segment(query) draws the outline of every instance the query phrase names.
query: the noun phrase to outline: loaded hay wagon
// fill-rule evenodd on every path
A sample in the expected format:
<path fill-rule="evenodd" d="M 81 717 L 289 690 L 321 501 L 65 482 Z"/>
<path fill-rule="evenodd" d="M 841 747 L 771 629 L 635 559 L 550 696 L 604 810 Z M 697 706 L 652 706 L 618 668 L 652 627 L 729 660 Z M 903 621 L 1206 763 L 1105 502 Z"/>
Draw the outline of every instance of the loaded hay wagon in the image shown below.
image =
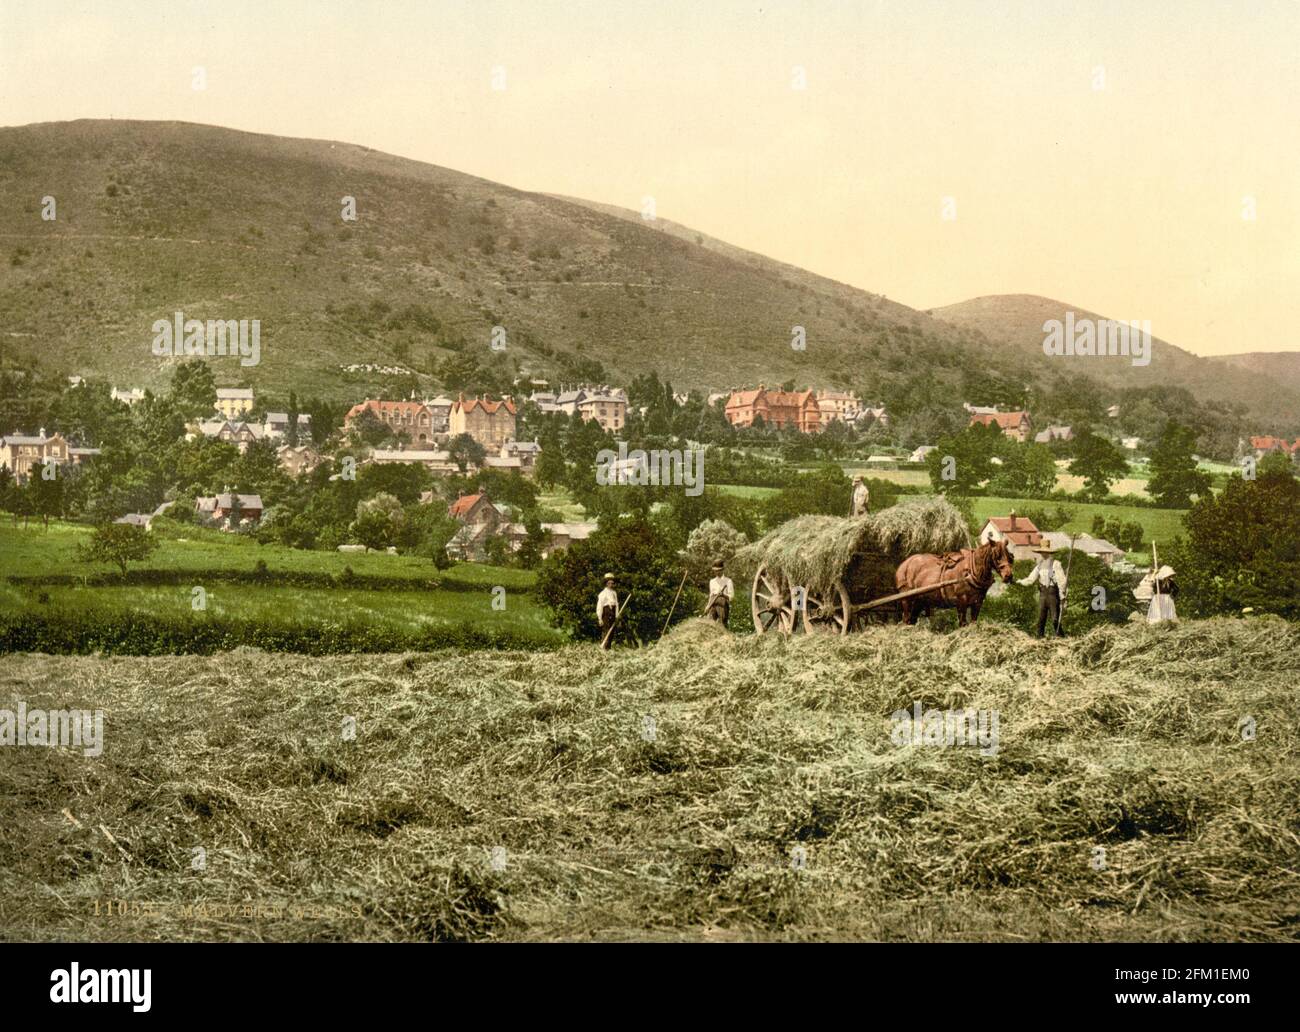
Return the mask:
<path fill-rule="evenodd" d="M 895 588 L 895 572 L 902 561 L 914 553 L 948 553 L 968 544 L 968 532 L 962 514 L 943 498 L 909 499 L 880 512 L 857 517 L 807 515 L 789 521 L 739 552 L 737 558 L 755 569 L 751 591 L 751 609 L 757 633 L 774 630 L 787 634 L 797 631 L 841 635 L 871 620 L 886 622 L 901 615 L 901 602 L 908 597 L 934 593 L 936 584 L 901 592 Z"/>

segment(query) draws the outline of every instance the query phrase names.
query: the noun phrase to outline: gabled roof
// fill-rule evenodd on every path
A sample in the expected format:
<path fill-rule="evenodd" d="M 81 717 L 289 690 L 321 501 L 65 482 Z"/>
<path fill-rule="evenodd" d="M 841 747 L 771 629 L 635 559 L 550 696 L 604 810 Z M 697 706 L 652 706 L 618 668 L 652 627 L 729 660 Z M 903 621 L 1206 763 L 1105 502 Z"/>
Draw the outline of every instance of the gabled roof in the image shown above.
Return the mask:
<path fill-rule="evenodd" d="M 1002 429 L 1019 427 L 1022 422 L 1028 420 L 1027 413 L 1022 410 L 1013 412 L 981 413 L 973 413 L 971 417 L 971 424 L 978 423 L 982 425 L 996 425 Z"/>
<path fill-rule="evenodd" d="M 510 415 L 517 414 L 512 400 L 508 398 L 496 401 L 492 401 L 484 398 L 474 398 L 467 401 L 462 394 L 453 405 L 453 411 L 461 410 L 469 412 L 481 407 L 489 415 L 495 415 L 503 406 Z"/>
<path fill-rule="evenodd" d="M 485 496 L 482 492 L 474 494 L 462 496 L 449 506 L 448 511 L 450 516 L 459 518 L 467 514 Z"/>
<path fill-rule="evenodd" d="M 216 388 L 216 398 L 224 400 L 252 400 L 254 396 L 254 391 L 250 388 Z"/>

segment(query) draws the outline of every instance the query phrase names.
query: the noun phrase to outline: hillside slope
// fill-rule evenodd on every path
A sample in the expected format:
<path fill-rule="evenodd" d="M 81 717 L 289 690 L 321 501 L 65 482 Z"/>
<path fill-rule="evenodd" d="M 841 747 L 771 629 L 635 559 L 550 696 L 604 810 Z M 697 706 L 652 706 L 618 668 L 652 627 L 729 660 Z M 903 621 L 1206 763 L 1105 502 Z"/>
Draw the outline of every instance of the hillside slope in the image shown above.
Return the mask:
<path fill-rule="evenodd" d="M 1023 361 L 1049 362 L 1060 368 L 1068 364 L 1115 387 L 1184 386 L 1199 396 L 1243 406 L 1268 426 L 1274 423 L 1289 425 L 1300 423 L 1300 378 L 1279 379 L 1263 374 L 1263 369 L 1246 364 L 1196 356 L 1159 338 L 1154 326 L 1151 362 L 1139 367 L 1125 356 L 1051 357 L 1043 355 L 1044 323 L 1051 319 L 1064 321 L 1065 313 L 1073 310 L 1075 319 L 1136 318 L 1135 313 L 1098 314 L 1076 305 L 1035 295 L 1009 294 L 985 296 L 929 310 L 930 315 L 951 325 L 984 334 L 988 339 L 1009 344 Z M 1300 359 L 1298 354 L 1279 358 Z"/>
<path fill-rule="evenodd" d="M 1018 371 L 1035 383 L 1074 369 L 1041 355 L 1041 323 L 1060 303 L 1017 295 L 978 299 L 929 314 L 699 234 L 662 217 L 652 223 L 614 206 L 513 189 L 462 173 L 344 143 L 268 136 L 188 123 L 86 120 L 0 129 L 0 256 L 0 362 L 39 362 L 49 370 L 102 376 L 122 385 L 160 386 L 175 362 L 151 354 L 152 323 L 180 311 L 192 319 L 261 319 L 261 363 L 248 369 L 232 359 L 213 360 L 218 383 L 352 400 L 385 382 L 378 372 L 345 372 L 344 365 L 402 366 L 419 374 L 419 390 L 444 387 L 444 362 L 458 351 L 510 380 L 521 372 L 557 379 L 589 374 L 595 362 L 618 381 L 653 370 L 679 387 L 717 389 L 759 382 L 857 388 L 871 395 L 881 379 L 927 369 L 958 400 L 963 372 L 1006 366 L 1005 340 L 1019 347 Z M 1197 358 L 1161 342 L 1147 369 L 1089 361 L 1085 371 L 1116 384 L 1179 383 L 1205 397 L 1246 405 L 1270 428 L 1300 420 L 1300 391 L 1252 372 Z M 507 330 L 506 351 L 488 349 L 494 326 Z M 806 352 L 789 346 L 795 325 L 807 330 Z M 357 221 L 341 219 L 343 197 L 356 198 Z M 42 220 L 42 197 L 57 202 L 57 219 Z"/>
<path fill-rule="evenodd" d="M 0 299 L 7 349 L 74 371 L 155 387 L 169 376 L 169 364 L 150 354 L 151 323 L 178 310 L 193 318 L 261 318 L 262 361 L 251 369 L 217 361 L 219 383 L 298 388 L 336 396 L 355 394 L 367 377 L 340 375 L 340 364 L 402 364 L 424 373 L 461 345 L 513 372 L 552 374 L 583 359 L 597 359 L 618 378 L 654 370 L 685 387 L 717 388 L 757 381 L 857 385 L 883 360 L 882 338 L 890 333 L 931 333 L 948 349 L 979 359 L 986 347 L 961 344 L 962 334 L 899 304 L 736 250 L 726 253 L 565 199 L 517 190 L 453 171 L 341 143 L 273 137 L 185 123 L 77 121 L 0 130 L 0 243 L 10 260 L 0 264 Z M 492 355 L 487 345 L 496 324 L 508 331 L 505 355 Z M 807 352 L 789 347 L 793 325 L 807 327 Z M 57 221 L 41 221 L 40 198 L 57 198 Z M 358 221 L 341 221 L 343 196 L 356 197 Z"/>

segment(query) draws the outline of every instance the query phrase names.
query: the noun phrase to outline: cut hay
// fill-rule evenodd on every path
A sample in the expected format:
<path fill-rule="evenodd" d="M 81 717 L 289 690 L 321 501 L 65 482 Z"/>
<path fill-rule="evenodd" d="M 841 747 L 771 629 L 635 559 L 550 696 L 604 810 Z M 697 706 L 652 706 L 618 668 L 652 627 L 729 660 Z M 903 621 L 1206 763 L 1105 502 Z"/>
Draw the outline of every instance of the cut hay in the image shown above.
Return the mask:
<path fill-rule="evenodd" d="M 1110 626 L 1057 643 L 991 623 L 946 636 L 915 627 L 873 627 L 851 637 L 728 635 L 691 621 L 652 647 L 603 652 L 589 643 L 555 651 L 311 657 L 249 651 L 207 657 L 0 656 L 0 704 L 105 710 L 105 752 L 9 747 L 0 762 L 0 897 L 5 900 L 0 938 L 65 941 L 326 940 L 854 939 L 1291 941 L 1300 927 L 1300 740 L 1295 727 L 1300 627 L 1272 619 L 1184 621 L 1176 627 Z M 913 705 L 998 712 L 998 751 L 895 742 L 892 715 Z M 97 918 L 95 900 L 152 901 L 152 913 Z M 206 869 L 191 868 L 193 847 L 206 849 Z M 346 718 L 355 718 L 355 740 L 340 737 Z"/>
<path fill-rule="evenodd" d="M 893 566 L 914 553 L 941 553 L 967 546 L 968 536 L 966 525 L 961 513 L 943 498 L 907 499 L 887 509 L 860 517 L 806 515 L 787 522 L 740 551 L 736 557 L 747 567 L 756 568 L 760 563 L 815 591 L 832 587 L 838 581 L 847 579 L 853 561 L 868 556 L 881 558 Z"/>

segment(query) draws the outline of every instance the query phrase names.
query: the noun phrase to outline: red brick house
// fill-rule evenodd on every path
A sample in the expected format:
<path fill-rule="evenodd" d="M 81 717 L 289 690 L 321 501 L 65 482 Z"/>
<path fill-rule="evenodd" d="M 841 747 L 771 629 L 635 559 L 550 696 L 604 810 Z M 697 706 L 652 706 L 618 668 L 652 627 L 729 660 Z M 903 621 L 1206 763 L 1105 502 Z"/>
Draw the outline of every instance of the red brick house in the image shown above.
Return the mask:
<path fill-rule="evenodd" d="M 480 398 L 466 400 L 462 393 L 452 405 L 449 415 L 448 432 L 454 437 L 463 433 L 468 434 L 491 454 L 497 452 L 509 441 L 514 440 L 516 428 L 516 409 L 511 398 L 496 401 Z"/>
<path fill-rule="evenodd" d="M 259 494 L 246 494 L 220 493 L 214 496 L 200 497 L 196 499 L 195 509 L 200 516 L 216 522 L 227 522 L 237 524 L 245 520 L 252 522 L 260 521 L 263 511 L 263 504 Z"/>
<path fill-rule="evenodd" d="M 1023 411 L 1016 412 L 972 413 L 969 425 L 995 425 L 1007 436 L 1022 443 L 1028 439 L 1031 427 L 1029 418 L 1027 413 Z"/>
<path fill-rule="evenodd" d="M 349 427 L 364 412 L 369 412 L 392 430 L 394 434 L 406 433 L 412 441 L 421 442 L 430 441 L 435 430 L 435 415 L 429 407 L 419 401 L 390 401 L 369 399 L 352 407 L 345 417 L 345 427 Z"/>
<path fill-rule="evenodd" d="M 979 544 L 1002 540 L 1006 542 L 1015 559 L 1035 559 L 1037 555 L 1031 550 L 1042 542 L 1042 534 L 1033 522 L 1024 516 L 1019 516 L 1013 511 L 1006 517 L 990 517 L 980 532 L 978 538 Z"/>
<path fill-rule="evenodd" d="M 733 391 L 725 405 L 725 416 L 731 424 L 737 426 L 750 426 L 761 418 L 763 425 L 777 428 L 792 427 L 804 433 L 818 432 L 821 428 L 822 412 L 814 391 L 796 391 L 768 390 L 761 384 L 755 391 Z"/>

